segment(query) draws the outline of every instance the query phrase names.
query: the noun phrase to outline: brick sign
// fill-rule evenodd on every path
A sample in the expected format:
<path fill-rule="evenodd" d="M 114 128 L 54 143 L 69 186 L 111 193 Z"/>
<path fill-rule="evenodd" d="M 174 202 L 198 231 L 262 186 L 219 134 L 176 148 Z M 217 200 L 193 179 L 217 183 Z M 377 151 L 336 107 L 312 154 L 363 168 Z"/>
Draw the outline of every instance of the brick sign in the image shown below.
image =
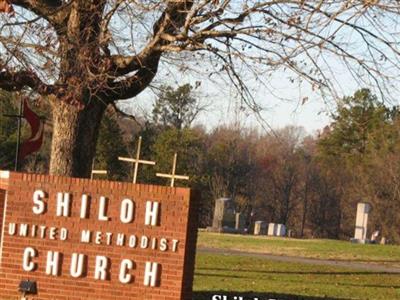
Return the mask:
<path fill-rule="evenodd" d="M 195 251 L 197 232 L 194 202 L 188 189 L 126 183 L 7 172 L 0 172 L 0 299 L 14 299 L 21 294 L 18 288 L 21 282 L 29 280 L 36 282 L 37 294 L 28 299 L 191 299 Z"/>

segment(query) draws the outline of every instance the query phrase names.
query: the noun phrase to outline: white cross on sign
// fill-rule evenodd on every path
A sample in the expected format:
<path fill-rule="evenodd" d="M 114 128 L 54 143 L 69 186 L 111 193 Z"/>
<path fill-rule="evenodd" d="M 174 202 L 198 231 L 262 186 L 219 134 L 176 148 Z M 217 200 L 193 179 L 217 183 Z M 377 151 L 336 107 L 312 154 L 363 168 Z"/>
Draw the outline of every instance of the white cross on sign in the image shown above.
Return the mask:
<path fill-rule="evenodd" d="M 175 179 L 184 180 L 189 180 L 189 176 L 178 175 L 174 174 L 176 173 L 177 157 L 177 153 L 175 153 L 174 156 L 172 170 L 172 174 L 170 174 L 156 173 L 156 176 L 165 178 L 169 178 L 171 179 L 171 183 L 170 186 L 173 187 L 174 187 L 175 181 Z"/>
<path fill-rule="evenodd" d="M 94 167 L 94 163 L 95 161 L 94 158 L 92 164 L 91 179 L 93 179 L 95 174 L 102 175 L 106 175 L 109 173 L 105 170 L 95 170 Z"/>
<path fill-rule="evenodd" d="M 134 185 L 137 181 L 137 176 L 139 164 L 155 165 L 156 163 L 153 161 L 142 160 L 140 159 L 141 145 L 142 141 L 142 137 L 139 137 L 137 150 L 136 153 L 136 157 L 135 159 L 131 158 L 119 157 L 117 158 L 121 161 L 124 161 L 132 163 L 134 163 L 134 168 L 133 181 Z"/>

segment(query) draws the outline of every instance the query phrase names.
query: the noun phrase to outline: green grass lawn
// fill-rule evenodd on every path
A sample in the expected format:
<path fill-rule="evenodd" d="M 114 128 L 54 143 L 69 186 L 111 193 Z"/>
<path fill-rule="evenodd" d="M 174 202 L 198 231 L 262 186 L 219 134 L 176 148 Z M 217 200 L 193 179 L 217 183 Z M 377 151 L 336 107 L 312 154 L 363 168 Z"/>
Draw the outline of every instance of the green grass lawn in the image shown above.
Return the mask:
<path fill-rule="evenodd" d="M 400 246 L 384 245 L 367 245 L 353 244 L 347 241 L 325 240 L 306 240 L 268 237 L 264 236 L 252 236 L 199 232 L 198 247 L 238 250 L 244 251 L 280 255 L 305 257 L 310 258 L 342 260 L 383 263 L 393 265 L 400 265 Z"/>
<path fill-rule="evenodd" d="M 235 296 L 241 296 L 246 300 L 252 300 L 257 296 L 259 300 L 276 299 L 400 299 L 400 275 L 381 272 L 373 272 L 342 267 L 273 261 L 263 258 L 236 255 L 208 254 L 200 252 L 197 256 L 194 290 L 195 290 L 194 300 L 211 300 L 214 294 L 229 296 L 228 300 L 233 300 Z M 199 232 L 198 248 L 212 248 L 310 258 L 373 263 L 395 266 L 400 266 L 400 246 L 383 245 L 359 245 L 344 241 L 326 240 L 305 240 L 237 235 Z"/>
<path fill-rule="evenodd" d="M 261 300 L 266 300 L 271 298 L 282 299 L 400 299 L 400 274 L 377 273 L 326 266 L 318 266 L 306 264 L 279 262 L 274 262 L 264 259 L 232 255 L 198 254 L 196 265 L 193 300 L 211 300 L 213 294 L 228 295 L 230 300 L 235 296 L 242 296 L 246 300 L 257 297 Z M 312 251 L 302 250 L 308 253 L 316 253 L 313 246 Z M 200 239 L 204 239 L 206 235 L 202 235 Z M 327 249 L 321 245 L 320 249 Z"/>

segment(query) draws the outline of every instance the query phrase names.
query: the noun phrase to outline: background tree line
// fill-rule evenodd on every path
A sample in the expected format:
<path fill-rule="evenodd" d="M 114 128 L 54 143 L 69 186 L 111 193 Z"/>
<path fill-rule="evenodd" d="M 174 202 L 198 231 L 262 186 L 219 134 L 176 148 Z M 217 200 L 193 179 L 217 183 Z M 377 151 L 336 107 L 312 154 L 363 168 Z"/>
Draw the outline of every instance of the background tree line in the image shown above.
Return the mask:
<path fill-rule="evenodd" d="M 373 205 L 370 224 L 370 230 L 380 229 L 384 236 L 395 242 L 400 242 L 400 121 L 398 108 L 385 106 L 367 89 L 358 90 L 354 95 L 341 99 L 329 125 L 316 135 L 307 135 L 302 127 L 288 126 L 270 133 L 261 133 L 253 128 L 245 128 L 237 124 L 219 126 L 207 131 L 203 125 L 194 126 L 193 122 L 200 111 L 204 109 L 194 95 L 192 86 L 185 85 L 175 88 L 163 86 L 149 117 L 136 120 L 122 115 L 116 109 L 108 109 L 101 125 L 94 164 L 96 168 L 109 170 L 108 179 L 131 181 L 133 168 L 128 164 L 118 161 L 118 156 L 132 156 L 139 136 L 143 137 L 143 158 L 158 161 L 155 167 L 141 166 L 138 182 L 164 184 L 166 180 L 155 177 L 155 172 L 170 172 L 173 154 L 178 151 L 178 173 L 190 175 L 190 182 L 178 182 L 183 186 L 189 186 L 202 191 L 201 216 L 201 226 L 208 226 L 211 222 L 214 200 L 219 197 L 230 197 L 235 198 L 237 209 L 253 220 L 262 220 L 286 224 L 299 237 L 339 238 L 347 239 L 353 235 L 357 201 L 367 201 Z M 14 94 L 2 93 L 0 124 L 0 169 L 12 168 L 16 135 L 16 120 L 4 117 L 3 113 L 17 113 L 17 107 Z M 52 116 L 46 102 L 37 100 L 30 104 L 47 118 L 46 141 L 40 153 L 33 155 L 23 163 L 23 170 L 48 173 L 52 127 Z M 28 129 L 23 127 L 23 132 L 27 133 Z"/>

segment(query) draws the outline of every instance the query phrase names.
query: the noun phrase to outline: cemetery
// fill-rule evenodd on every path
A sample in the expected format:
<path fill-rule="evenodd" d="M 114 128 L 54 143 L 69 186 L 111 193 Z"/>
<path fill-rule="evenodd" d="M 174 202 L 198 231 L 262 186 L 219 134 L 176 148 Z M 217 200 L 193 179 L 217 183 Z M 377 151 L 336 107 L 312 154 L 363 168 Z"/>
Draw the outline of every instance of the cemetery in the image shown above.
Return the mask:
<path fill-rule="evenodd" d="M 177 180 L 189 181 L 191 176 L 177 175 L 178 154 L 173 155 L 171 172 L 155 172 L 157 177 L 168 179 L 168 186 L 144 185 L 137 182 L 141 164 L 155 167 L 158 162 L 141 159 L 142 138 L 139 137 L 136 149 L 136 158 L 117 157 L 121 161 L 133 164 L 132 182 L 120 182 L 96 178 L 109 175 L 108 171 L 96 168 L 93 162 L 90 179 L 0 171 L 0 211 L 1 215 L 0 278 L 0 297 L 11 297 L 21 294 L 23 299 L 55 299 L 55 285 L 67 294 L 78 283 L 83 285 L 74 289 L 74 299 L 90 299 L 100 285 L 103 299 L 136 298 L 176 299 L 193 300 L 220 299 L 328 299 L 362 298 L 366 293 L 375 299 L 399 298 L 400 246 L 388 245 L 386 238 L 368 222 L 375 217 L 373 204 L 358 201 L 353 208 L 353 237 L 341 241 L 329 239 L 302 239 L 295 236 L 297 229 L 278 222 L 274 219 L 241 210 L 237 199 L 224 197 L 215 199 L 208 226 L 200 228 L 197 221 L 198 195 L 188 189 L 175 187 Z M 361 281 L 357 284 L 348 285 L 348 281 Z"/>
<path fill-rule="evenodd" d="M 0 297 L 11 298 L 22 294 L 21 299 L 58 299 L 60 294 L 68 294 L 74 289 L 73 299 L 89 299 L 98 294 L 104 299 L 154 299 L 178 299 L 189 300 L 224 299 L 363 299 L 366 294 L 374 299 L 400 299 L 400 246 L 395 245 L 382 234 L 375 215 L 380 212 L 370 202 L 355 202 L 351 207 L 351 236 L 341 240 L 298 236 L 299 229 L 274 216 L 240 208 L 240 198 L 222 197 L 213 199 L 209 222 L 200 226 L 199 208 L 202 193 L 175 186 L 183 185 L 197 175 L 177 175 L 180 171 L 177 151 L 167 159 L 163 171 L 157 169 L 158 161 L 141 158 L 142 137 L 138 137 L 134 158 L 118 156 L 118 160 L 133 166 L 130 175 L 125 181 L 109 180 L 110 171 L 99 168 L 93 161 L 89 179 L 20 172 L 0 171 Z M 151 167 L 155 177 L 165 181 L 158 185 L 137 183 L 146 165 Z M 359 283 L 349 285 L 352 280 Z"/>
<path fill-rule="evenodd" d="M 387 284 L 395 286 L 399 283 L 400 265 L 400 246 L 374 245 L 367 239 L 368 227 L 368 216 L 374 212 L 369 203 L 358 203 L 355 218 L 355 235 L 350 241 L 317 240 L 306 240 L 286 237 L 286 225 L 254 220 L 253 232 L 246 230 L 243 215 L 236 212 L 236 202 L 230 198 L 217 198 L 211 226 L 199 231 L 196 252 L 196 266 L 193 265 L 195 252 L 194 247 L 197 234 L 187 232 L 190 238 L 167 227 L 171 225 L 180 224 L 170 206 L 166 205 L 160 193 L 169 191 L 164 188 L 150 187 L 145 194 L 150 200 L 143 201 L 141 194 L 133 195 L 145 187 L 122 183 L 117 184 L 124 193 L 103 193 L 112 182 L 73 180 L 1 171 L 1 187 L 8 193 L 22 181 L 27 183 L 25 202 L 14 202 L 15 194 L 11 192 L 7 200 L 7 206 L 3 207 L 1 260 L 12 257 L 17 249 L 19 254 L 13 264 L 3 263 L 0 295 L 15 295 L 18 278 L 28 278 L 24 276 L 9 280 L 7 273 L 29 274 L 40 298 L 46 299 L 47 294 L 41 292 L 44 286 L 51 288 L 53 278 L 61 277 L 65 280 L 76 280 L 96 285 L 103 281 L 110 287 L 131 286 L 149 296 L 152 292 L 140 288 L 151 288 L 158 293 L 172 286 L 168 279 L 172 261 L 175 269 L 181 258 L 184 264 L 193 264 L 185 267 L 180 280 L 193 276 L 193 284 L 186 285 L 181 294 L 175 293 L 177 299 L 188 296 L 196 300 L 211 299 L 214 295 L 236 299 L 245 299 L 249 297 L 278 297 L 273 299 L 316 299 L 320 297 L 331 299 L 344 298 L 355 293 L 361 294 L 361 287 L 376 299 L 382 298 L 367 286 L 369 281 L 385 290 L 385 294 L 397 297 L 398 289 L 386 290 Z M 332 286 L 346 286 L 346 280 L 355 280 L 356 276 L 363 276 L 363 282 L 353 287 L 331 289 Z M 293 282 L 289 285 L 280 285 L 275 277 L 257 276 L 258 272 L 269 274 L 281 274 L 279 280 Z M 151 252 L 154 258 L 142 258 L 127 251 Z M 76 290 L 77 295 L 89 295 L 86 288 Z M 21 205 L 31 208 L 24 211 L 12 209 Z M 71 227 L 69 220 L 73 220 L 83 225 Z M 74 192 L 65 191 L 66 182 L 69 186 Z M 102 224 L 101 230 L 96 230 L 95 223 Z M 304 292 L 304 286 L 310 286 L 311 292 Z M 156 229 L 165 223 L 169 224 L 163 229 Z M 100 189 L 89 189 L 93 184 Z M 252 282 L 252 293 L 247 287 Z M 166 253 L 165 258 L 156 253 Z M 179 189 L 179 194 L 185 194 L 184 190 Z M 291 275 L 293 267 L 298 271 Z M 326 281 L 320 280 L 323 273 Z M 115 300 L 119 296 L 108 296 Z M 65 188 L 59 189 L 59 182 Z"/>

